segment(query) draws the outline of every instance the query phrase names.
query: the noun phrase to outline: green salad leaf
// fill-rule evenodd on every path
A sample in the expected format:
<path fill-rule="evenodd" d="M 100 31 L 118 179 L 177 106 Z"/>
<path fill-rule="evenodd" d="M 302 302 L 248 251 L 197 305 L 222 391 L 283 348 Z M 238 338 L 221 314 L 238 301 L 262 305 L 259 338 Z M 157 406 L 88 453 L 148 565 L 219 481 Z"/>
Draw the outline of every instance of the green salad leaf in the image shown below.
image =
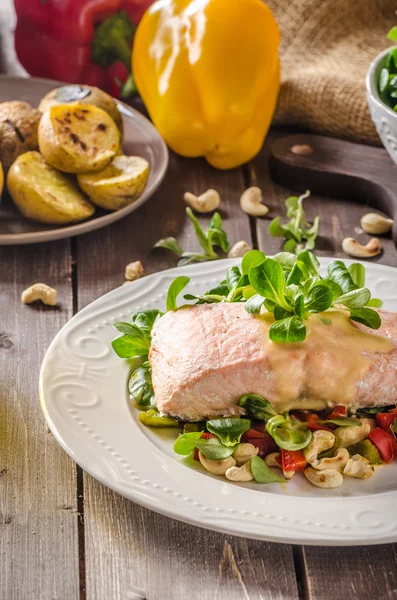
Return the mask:
<path fill-rule="evenodd" d="M 257 456 L 251 459 L 250 465 L 252 474 L 256 482 L 265 484 L 270 483 L 280 483 L 288 481 L 278 475 L 268 466 L 264 460 Z"/>
<path fill-rule="evenodd" d="M 267 421 L 266 426 L 266 430 L 273 438 L 278 446 L 283 449 L 291 451 L 299 450 L 305 448 L 310 442 L 312 438 L 312 434 L 305 423 L 298 422 L 295 424 L 288 416 L 276 415 Z"/>
<path fill-rule="evenodd" d="M 174 445 L 174 450 L 177 454 L 184 455 L 188 455 L 192 453 L 195 448 L 199 449 L 209 460 L 221 460 L 227 458 L 232 455 L 235 449 L 235 446 L 226 446 L 217 438 L 205 439 L 201 438 L 202 432 L 192 432 L 179 435 Z"/>
<path fill-rule="evenodd" d="M 361 427 L 363 423 L 354 418 L 346 417 L 335 417 L 337 418 L 321 420 L 320 422 L 324 424 L 335 424 L 335 425 L 344 427 L 345 426 L 357 426 Z"/>
<path fill-rule="evenodd" d="M 301 342 L 306 339 L 306 327 L 302 319 L 296 316 L 290 316 L 274 322 L 269 329 L 269 338 L 274 342 L 283 342 L 288 343 Z"/>
<path fill-rule="evenodd" d="M 236 444 L 240 442 L 241 435 L 250 428 L 251 424 L 250 420 L 237 418 L 220 418 L 207 421 L 207 430 L 212 433 L 218 436 L 223 445 L 230 447 L 235 447 Z"/>
<path fill-rule="evenodd" d="M 138 406 L 155 406 L 155 401 L 150 368 L 149 363 L 146 362 L 134 370 L 130 377 L 128 386 L 130 397 Z"/>
<path fill-rule="evenodd" d="M 179 276 L 174 279 L 170 286 L 168 290 L 166 301 L 166 307 L 167 311 L 176 310 L 177 308 L 176 300 L 178 296 L 188 284 L 190 282 L 190 278 L 185 276 Z"/>
<path fill-rule="evenodd" d="M 267 420 L 271 418 L 277 414 L 271 403 L 261 396 L 252 392 L 251 394 L 247 394 L 241 397 L 238 403 L 238 405 L 245 409 L 248 416 L 258 419 L 263 420 Z"/>

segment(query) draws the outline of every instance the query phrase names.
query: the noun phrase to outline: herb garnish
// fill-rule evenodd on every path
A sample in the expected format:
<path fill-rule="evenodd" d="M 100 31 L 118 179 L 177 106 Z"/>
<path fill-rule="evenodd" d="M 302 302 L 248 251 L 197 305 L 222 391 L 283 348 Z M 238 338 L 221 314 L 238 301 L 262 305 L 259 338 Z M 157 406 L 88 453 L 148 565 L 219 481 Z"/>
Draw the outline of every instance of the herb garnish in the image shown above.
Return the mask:
<path fill-rule="evenodd" d="M 378 329 L 381 323 L 380 314 L 371 307 L 381 307 L 380 299 L 372 298 L 369 289 L 365 287 L 365 269 L 360 263 L 354 263 L 348 267 L 340 260 L 332 261 L 328 266 L 328 275 L 324 278 L 320 275 L 318 258 L 306 249 L 297 255 L 283 251 L 272 258 L 267 258 L 262 251 L 252 250 L 243 257 L 241 270 L 236 266 L 230 268 L 224 281 L 203 295 L 195 296 L 189 293 L 183 297 L 187 300 L 195 300 L 199 303 L 232 302 L 244 302 L 247 312 L 253 315 L 259 315 L 263 307 L 274 315 L 275 322 L 269 328 L 269 338 L 275 342 L 300 342 L 305 340 L 307 332 L 305 322 L 311 313 L 323 313 L 330 309 L 348 311 L 350 319 L 357 321 L 373 329 Z M 172 285 L 170 291 L 184 278 L 183 285 L 178 292 L 187 284 L 187 278 L 178 277 Z M 324 325 L 329 325 L 332 321 L 323 315 L 321 319 Z M 173 293 L 173 302 L 170 308 L 176 309 L 176 301 Z"/>
<path fill-rule="evenodd" d="M 190 207 L 186 207 L 186 214 L 193 224 L 196 236 L 204 252 L 193 252 L 183 251 L 175 238 L 170 237 L 159 240 L 152 248 L 165 248 L 175 253 L 180 259 L 177 266 L 183 266 L 195 262 L 201 262 L 218 259 L 220 257 L 214 249 L 214 246 L 221 248 L 226 253 L 229 249 L 229 244 L 226 233 L 222 228 L 222 219 L 219 213 L 214 213 L 205 231 L 202 228 L 196 217 L 194 215 Z"/>
<path fill-rule="evenodd" d="M 274 237 L 283 237 L 287 240 L 283 246 L 284 251 L 297 254 L 304 250 L 312 250 L 315 246 L 315 241 L 318 234 L 319 218 L 317 215 L 312 224 L 307 222 L 305 213 L 303 207 L 303 200 L 310 195 L 310 191 L 298 197 L 294 195 L 286 199 L 287 216 L 290 220 L 284 225 L 282 225 L 279 217 L 274 218 L 269 225 L 269 233 Z"/>

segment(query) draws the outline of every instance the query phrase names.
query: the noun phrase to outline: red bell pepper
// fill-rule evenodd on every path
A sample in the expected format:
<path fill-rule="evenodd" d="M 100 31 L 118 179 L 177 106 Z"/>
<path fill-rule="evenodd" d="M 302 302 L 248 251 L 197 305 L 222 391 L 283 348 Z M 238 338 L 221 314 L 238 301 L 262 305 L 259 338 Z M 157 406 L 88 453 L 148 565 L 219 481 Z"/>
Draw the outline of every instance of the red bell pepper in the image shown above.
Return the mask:
<path fill-rule="evenodd" d="M 259 431 L 256 429 L 251 428 L 242 434 L 241 438 L 241 442 L 246 443 L 250 443 L 251 438 L 252 439 L 263 439 L 270 434 L 264 431 Z"/>
<path fill-rule="evenodd" d="M 384 462 L 389 463 L 393 460 L 394 454 L 393 444 L 390 435 L 380 428 L 376 427 L 369 433 L 368 438 L 374 445 L 377 449 L 381 457 Z"/>
<path fill-rule="evenodd" d="M 134 27 L 153 0 L 15 0 L 17 23 L 15 31 L 15 45 L 17 56 L 30 75 L 56 79 L 71 83 L 95 85 L 107 91 L 120 92 L 131 71 L 131 52 Z M 123 79 L 113 76 L 111 67 L 115 63 L 120 63 L 123 68 Z"/>
<path fill-rule="evenodd" d="M 327 419 L 333 419 L 338 418 L 342 416 L 343 417 L 347 416 L 347 411 L 345 406 L 342 405 L 338 405 L 333 408 L 331 412 L 327 417 Z"/>
<path fill-rule="evenodd" d="M 281 452 L 281 466 L 284 471 L 292 471 L 299 472 L 305 469 L 307 462 L 304 455 L 302 451 L 299 450 L 295 451 L 289 451 L 282 449 Z"/>
<path fill-rule="evenodd" d="M 396 419 L 397 415 L 394 413 L 388 412 L 390 413 L 378 413 L 375 417 L 376 425 L 386 431 L 390 430 L 391 426 Z"/>

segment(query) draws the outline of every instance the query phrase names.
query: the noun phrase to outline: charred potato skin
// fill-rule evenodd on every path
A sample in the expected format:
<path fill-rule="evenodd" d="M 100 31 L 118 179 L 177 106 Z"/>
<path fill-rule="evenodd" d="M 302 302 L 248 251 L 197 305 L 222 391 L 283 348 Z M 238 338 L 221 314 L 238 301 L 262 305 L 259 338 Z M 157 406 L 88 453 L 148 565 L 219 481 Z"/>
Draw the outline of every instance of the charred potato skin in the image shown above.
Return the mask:
<path fill-rule="evenodd" d="M 5 168 L 9 168 L 16 158 L 27 151 L 36 150 L 38 147 L 38 127 L 41 115 L 39 111 L 25 102 L 19 101 L 0 102 L 0 161 Z"/>
<path fill-rule="evenodd" d="M 85 97 L 75 101 L 65 102 L 57 99 L 57 92 L 63 88 L 57 88 L 51 91 L 41 99 L 38 109 L 41 113 L 45 113 L 51 107 L 58 104 L 74 104 L 78 103 L 83 104 L 89 104 L 97 107 L 107 112 L 116 124 L 122 136 L 123 130 L 123 123 L 122 118 L 115 101 L 109 94 L 94 86 L 82 85 L 80 87 L 89 92 Z"/>
<path fill-rule="evenodd" d="M 116 211 L 132 203 L 139 197 L 146 186 L 149 174 L 149 164 L 144 158 L 138 157 L 128 157 L 121 155 L 115 157 L 109 166 L 101 171 L 94 173 L 89 173 L 78 175 L 78 184 L 94 204 L 107 210 Z M 127 161 L 131 162 L 135 160 L 136 166 L 136 172 L 124 170 L 124 180 L 120 180 L 117 176 L 117 169 L 122 174 L 122 163 Z"/>
<path fill-rule="evenodd" d="M 120 147 L 120 134 L 114 122 L 108 114 L 100 108 L 89 105 L 74 104 L 57 104 L 46 111 L 41 118 L 38 131 L 39 148 L 48 164 L 59 170 L 69 173 L 82 173 L 101 170 L 107 165 L 118 152 Z M 84 127 L 89 127 L 91 132 L 95 132 L 94 137 L 89 140 L 82 132 Z"/>
<path fill-rule="evenodd" d="M 37 151 L 31 151 L 18 157 L 9 170 L 7 177 L 7 185 L 9 193 L 20 212 L 28 219 L 41 223 L 62 225 L 86 219 L 94 214 L 95 208 L 83 195 L 71 177 L 57 171 L 47 164 L 42 156 Z"/>

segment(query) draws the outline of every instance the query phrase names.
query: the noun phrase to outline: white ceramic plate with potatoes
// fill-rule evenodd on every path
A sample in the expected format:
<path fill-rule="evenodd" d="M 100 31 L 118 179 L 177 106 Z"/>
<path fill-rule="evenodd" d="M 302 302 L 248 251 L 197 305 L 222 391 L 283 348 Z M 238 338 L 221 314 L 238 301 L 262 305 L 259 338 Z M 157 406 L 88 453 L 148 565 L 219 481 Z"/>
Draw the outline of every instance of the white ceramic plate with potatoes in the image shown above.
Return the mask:
<path fill-rule="evenodd" d="M 168 165 L 168 153 L 166 145 L 157 131 L 149 121 L 136 110 L 118 101 L 118 107 L 123 119 L 124 136 L 122 147 L 124 154 L 134 156 L 142 157 L 149 162 L 150 170 L 147 184 L 141 195 L 132 203 L 118 210 L 109 212 L 97 207 L 94 215 L 87 220 L 69 225 L 47 225 L 26 219 L 17 209 L 7 192 L 3 191 L 0 203 L 0 245 L 16 245 L 43 242 L 79 235 L 108 225 L 124 217 L 138 208 L 151 197 L 158 187 L 163 179 Z M 15 100 L 21 100 L 29 103 L 34 107 L 38 106 L 42 98 L 51 90 L 64 84 L 55 81 L 33 78 L 18 78 L 6 76 L 0 76 L 0 102 Z"/>

